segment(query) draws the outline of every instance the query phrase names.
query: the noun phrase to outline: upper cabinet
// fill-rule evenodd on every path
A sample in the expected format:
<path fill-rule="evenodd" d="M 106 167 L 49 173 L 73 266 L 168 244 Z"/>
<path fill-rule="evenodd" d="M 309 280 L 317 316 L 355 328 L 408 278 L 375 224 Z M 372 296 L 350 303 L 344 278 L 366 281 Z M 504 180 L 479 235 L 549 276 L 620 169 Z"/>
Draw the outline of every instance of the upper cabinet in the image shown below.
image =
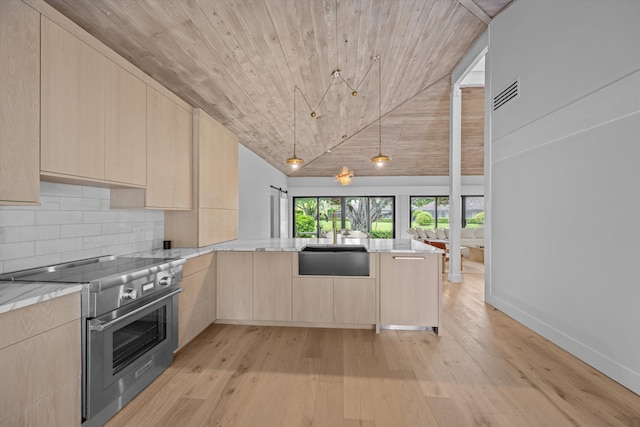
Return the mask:
<path fill-rule="evenodd" d="M 147 184 L 145 206 L 153 208 L 163 208 L 192 209 L 192 113 L 184 109 L 157 91 L 149 87 L 147 93 Z"/>
<path fill-rule="evenodd" d="M 39 171 L 40 155 L 39 151 L 40 123 L 40 18 L 38 13 L 18 0 L 2 0 L 0 4 L 0 204 L 37 204 L 39 199 Z"/>
<path fill-rule="evenodd" d="M 53 22 L 43 17 L 41 26 L 42 36 L 42 68 L 41 149 L 41 168 L 43 172 L 104 180 L 104 175 L 106 58 L 98 52 Z"/>
<path fill-rule="evenodd" d="M 238 137 L 200 109 L 193 109 L 193 130 L 194 174 L 193 178 L 194 198 L 194 210 L 189 212 L 166 212 L 165 217 L 165 238 L 172 240 L 176 247 L 199 247 L 230 240 L 237 239 L 238 233 Z"/>
<path fill-rule="evenodd" d="M 112 186 L 144 186 L 146 182 L 146 84 L 90 46 L 49 19 L 42 17 L 42 48 L 41 169 L 44 179 L 75 181 L 96 181 Z"/>
<path fill-rule="evenodd" d="M 146 136 L 147 132 L 146 113 L 146 84 L 108 59 L 106 65 L 105 157 L 105 180 L 128 183 L 144 186 L 146 182 Z"/>

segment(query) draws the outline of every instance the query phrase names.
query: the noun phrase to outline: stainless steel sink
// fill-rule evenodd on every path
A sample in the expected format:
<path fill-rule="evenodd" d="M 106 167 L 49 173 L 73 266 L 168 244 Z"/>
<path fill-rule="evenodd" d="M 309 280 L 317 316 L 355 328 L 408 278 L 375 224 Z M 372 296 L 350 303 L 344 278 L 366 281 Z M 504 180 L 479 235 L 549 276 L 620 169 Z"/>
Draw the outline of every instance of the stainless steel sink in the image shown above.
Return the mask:
<path fill-rule="evenodd" d="M 366 248 L 362 245 L 308 245 L 303 248 L 299 254 L 299 275 L 305 275 L 351 276 L 369 276 L 369 254 Z"/>

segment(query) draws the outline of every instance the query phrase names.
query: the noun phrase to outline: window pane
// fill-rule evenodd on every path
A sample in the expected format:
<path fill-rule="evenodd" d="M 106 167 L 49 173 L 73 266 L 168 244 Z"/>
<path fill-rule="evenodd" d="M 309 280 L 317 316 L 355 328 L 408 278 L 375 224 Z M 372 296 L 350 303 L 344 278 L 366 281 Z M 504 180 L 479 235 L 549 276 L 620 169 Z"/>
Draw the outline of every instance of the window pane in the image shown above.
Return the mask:
<path fill-rule="evenodd" d="M 343 228 L 342 225 L 341 198 L 337 197 L 330 198 L 319 198 L 319 217 L 320 231 L 323 232 L 332 231 L 333 227 L 333 212 L 336 212 L 336 216 L 337 228 L 339 229 Z"/>
<path fill-rule="evenodd" d="M 475 228 L 484 227 L 484 197 L 482 196 L 472 197 L 467 195 L 464 199 L 464 210 L 465 228 Z"/>
<path fill-rule="evenodd" d="M 436 228 L 447 229 L 449 228 L 449 197 L 437 197 L 437 204 L 436 211 L 437 209 L 436 222 Z"/>
<path fill-rule="evenodd" d="M 410 197 L 411 209 L 411 228 L 416 228 L 431 229 L 435 228 L 436 209 L 435 211 L 436 203 L 436 197 L 425 197 L 421 196 L 415 197 Z"/>
<path fill-rule="evenodd" d="M 295 198 L 295 216 L 294 237 L 317 237 L 317 219 L 318 215 L 317 211 L 318 205 L 318 198 Z"/>
<path fill-rule="evenodd" d="M 349 197 L 351 198 L 345 198 L 345 229 L 362 231 L 364 232 L 368 232 L 368 212 L 367 197 L 359 197 L 355 198 Z"/>
<path fill-rule="evenodd" d="M 392 197 L 369 197 L 370 225 L 370 238 L 393 238 L 394 234 L 393 226 L 394 228 L 394 205 Z"/>

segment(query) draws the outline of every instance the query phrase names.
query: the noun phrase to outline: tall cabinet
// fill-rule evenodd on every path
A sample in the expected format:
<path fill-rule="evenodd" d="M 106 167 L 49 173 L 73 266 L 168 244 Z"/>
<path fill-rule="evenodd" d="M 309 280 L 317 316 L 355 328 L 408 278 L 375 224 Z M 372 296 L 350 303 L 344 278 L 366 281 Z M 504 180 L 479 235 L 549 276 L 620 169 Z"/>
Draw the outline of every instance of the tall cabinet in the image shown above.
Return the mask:
<path fill-rule="evenodd" d="M 178 211 L 165 213 L 165 238 L 172 241 L 175 247 L 199 247 L 230 240 L 236 239 L 238 235 L 238 137 L 200 109 L 193 109 L 193 184 L 194 193 L 193 210 L 182 212 Z"/>
<path fill-rule="evenodd" d="M 39 199 L 40 125 L 40 18 L 38 13 L 18 0 L 1 0 L 0 5 L 0 204 L 37 204 Z"/>

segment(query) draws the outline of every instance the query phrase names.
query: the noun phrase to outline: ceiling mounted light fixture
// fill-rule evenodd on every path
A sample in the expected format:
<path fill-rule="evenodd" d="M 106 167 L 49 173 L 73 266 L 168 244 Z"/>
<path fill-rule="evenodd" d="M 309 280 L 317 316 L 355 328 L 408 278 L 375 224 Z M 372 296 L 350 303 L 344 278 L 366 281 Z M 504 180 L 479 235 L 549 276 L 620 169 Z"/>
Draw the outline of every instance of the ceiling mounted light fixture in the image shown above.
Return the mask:
<path fill-rule="evenodd" d="M 379 151 L 378 155 L 371 158 L 371 162 L 375 163 L 378 167 L 382 167 L 383 165 L 391 160 L 391 158 L 383 154 L 382 153 L 381 127 L 381 61 L 379 61 L 380 57 L 376 56 L 374 60 L 378 61 L 378 78 L 379 82 L 378 87 L 379 91 L 378 108 L 378 120 L 379 142 Z"/>
<path fill-rule="evenodd" d="M 304 163 L 304 160 L 296 156 L 296 90 L 300 89 L 295 85 L 293 93 L 294 116 L 293 121 L 293 156 L 286 160 L 286 164 L 290 165 L 294 169 L 296 169 Z"/>
<path fill-rule="evenodd" d="M 350 184 L 354 175 L 352 171 L 348 168 L 344 165 L 341 172 L 335 177 L 337 182 L 339 182 L 344 186 L 346 186 Z"/>

